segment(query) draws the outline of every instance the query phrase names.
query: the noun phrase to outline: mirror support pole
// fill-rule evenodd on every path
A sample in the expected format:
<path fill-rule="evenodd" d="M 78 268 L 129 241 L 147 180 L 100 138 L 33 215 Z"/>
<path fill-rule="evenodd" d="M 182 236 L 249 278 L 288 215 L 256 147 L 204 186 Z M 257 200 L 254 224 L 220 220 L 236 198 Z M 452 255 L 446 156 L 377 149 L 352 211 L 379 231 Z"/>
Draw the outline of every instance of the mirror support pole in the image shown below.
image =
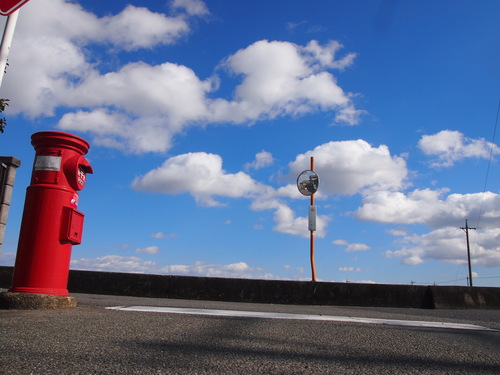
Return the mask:
<path fill-rule="evenodd" d="M 310 259 L 311 263 L 312 281 L 316 281 L 316 272 L 314 256 L 314 232 L 312 229 L 310 232 Z M 310 167 L 311 171 L 314 171 L 314 158 L 315 157 L 311 156 L 310 163 L 311 163 Z M 314 204 L 314 192 L 310 197 L 310 205 L 313 206 Z"/>

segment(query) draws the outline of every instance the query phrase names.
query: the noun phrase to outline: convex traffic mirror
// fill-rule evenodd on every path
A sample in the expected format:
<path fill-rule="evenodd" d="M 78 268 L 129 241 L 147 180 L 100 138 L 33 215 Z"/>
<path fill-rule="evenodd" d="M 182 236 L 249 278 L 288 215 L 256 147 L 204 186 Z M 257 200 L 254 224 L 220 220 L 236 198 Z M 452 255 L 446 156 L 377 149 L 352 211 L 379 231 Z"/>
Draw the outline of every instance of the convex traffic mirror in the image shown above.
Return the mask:
<path fill-rule="evenodd" d="M 298 176 L 297 181 L 297 186 L 300 193 L 306 196 L 310 196 L 314 194 L 318 190 L 319 184 L 319 177 L 317 173 L 311 170 L 305 170 Z"/>

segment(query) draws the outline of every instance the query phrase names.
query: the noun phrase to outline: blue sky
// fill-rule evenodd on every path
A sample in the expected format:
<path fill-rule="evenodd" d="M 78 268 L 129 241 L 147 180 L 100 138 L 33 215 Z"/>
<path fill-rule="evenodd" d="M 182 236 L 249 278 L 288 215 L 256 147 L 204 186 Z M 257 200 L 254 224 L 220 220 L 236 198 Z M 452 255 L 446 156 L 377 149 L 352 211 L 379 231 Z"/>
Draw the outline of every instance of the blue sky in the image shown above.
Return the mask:
<path fill-rule="evenodd" d="M 299 193 L 295 185 L 298 174 L 309 167 L 311 155 L 321 182 L 315 200 L 318 210 L 315 255 L 318 281 L 466 285 L 468 272 L 464 227 L 466 218 L 475 230 L 470 233 L 475 285 L 500 286 L 500 150 L 495 134 L 500 96 L 500 1 L 486 1 L 278 1 L 179 0 L 171 1 L 88 1 L 32 0 L 21 9 L 0 97 L 9 98 L 6 133 L 0 135 L 0 154 L 21 158 L 0 264 L 13 265 L 24 203 L 34 155 L 29 136 L 40 130 L 68 131 L 89 141 L 91 147 L 87 157 L 94 169 L 80 195 L 79 209 L 86 215 L 82 244 L 73 247 L 71 269 L 205 276 L 311 280 L 307 213 L 310 200 Z"/>

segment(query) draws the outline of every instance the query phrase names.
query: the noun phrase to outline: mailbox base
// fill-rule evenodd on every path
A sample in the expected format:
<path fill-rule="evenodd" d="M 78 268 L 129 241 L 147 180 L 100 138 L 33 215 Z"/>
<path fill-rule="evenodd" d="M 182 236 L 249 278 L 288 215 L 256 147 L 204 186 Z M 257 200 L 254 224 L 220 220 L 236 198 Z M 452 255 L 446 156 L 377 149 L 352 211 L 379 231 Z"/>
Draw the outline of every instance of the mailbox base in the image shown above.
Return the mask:
<path fill-rule="evenodd" d="M 66 297 L 49 295 L 39 294 L 22 293 L 2 292 L 0 295 L 0 309 L 13 309 L 26 310 L 49 309 L 56 309 L 71 308 L 76 306 L 76 299 L 73 297 Z"/>
<path fill-rule="evenodd" d="M 27 287 L 12 287 L 8 289 L 8 292 L 22 294 L 43 295 L 47 295 L 61 297 L 68 297 L 69 293 L 67 289 L 63 288 L 49 288 L 43 287 L 45 288 Z"/>

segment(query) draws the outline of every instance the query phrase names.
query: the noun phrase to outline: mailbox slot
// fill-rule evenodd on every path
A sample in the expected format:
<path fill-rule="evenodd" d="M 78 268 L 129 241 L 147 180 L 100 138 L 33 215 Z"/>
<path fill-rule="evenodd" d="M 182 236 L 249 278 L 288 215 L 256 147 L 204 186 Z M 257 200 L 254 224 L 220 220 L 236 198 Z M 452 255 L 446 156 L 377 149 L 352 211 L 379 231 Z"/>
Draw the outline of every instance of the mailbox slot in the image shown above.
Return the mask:
<path fill-rule="evenodd" d="M 69 184 L 75 191 L 79 191 L 83 189 L 85 185 L 86 181 L 86 174 L 92 174 L 93 170 L 90 164 L 83 155 L 77 155 L 72 158 L 65 164 L 64 169 Z"/>
<path fill-rule="evenodd" d="M 83 227 L 84 219 L 84 214 L 76 210 L 69 207 L 63 207 L 63 215 L 61 227 L 61 243 L 70 243 L 73 245 L 77 245 L 81 243 Z"/>

